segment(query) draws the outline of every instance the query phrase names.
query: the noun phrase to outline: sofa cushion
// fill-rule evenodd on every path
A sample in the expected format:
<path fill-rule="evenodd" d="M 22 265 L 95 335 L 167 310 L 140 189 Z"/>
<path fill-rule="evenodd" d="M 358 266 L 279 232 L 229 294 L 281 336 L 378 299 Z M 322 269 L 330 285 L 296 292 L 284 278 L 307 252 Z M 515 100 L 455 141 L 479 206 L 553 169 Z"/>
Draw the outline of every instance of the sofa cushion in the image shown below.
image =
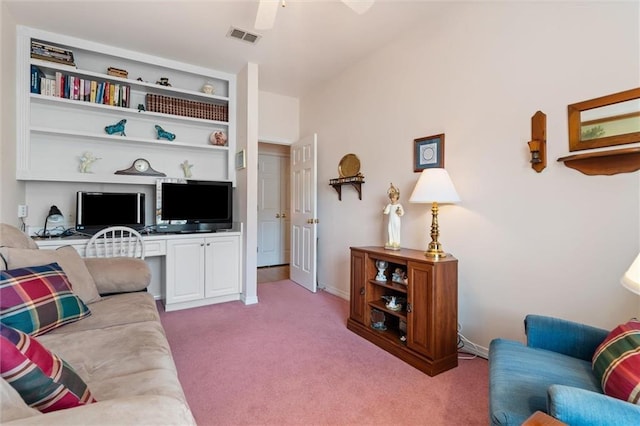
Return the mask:
<path fill-rule="evenodd" d="M 32 249 L 38 249 L 37 245 L 33 239 L 29 238 L 26 234 L 15 227 L 4 223 L 0 223 L 0 247 L 10 247 Z"/>
<path fill-rule="evenodd" d="M 37 410 L 28 406 L 17 391 L 4 379 L 0 379 L 0 400 L 1 404 L 0 415 L 0 424 L 5 424 L 10 421 L 35 416 L 41 416 L 42 414 Z"/>
<path fill-rule="evenodd" d="M 148 264 L 143 260 L 135 258 L 121 257 L 115 257 L 113 258 L 88 258 L 84 259 L 87 268 L 94 280 L 100 294 L 105 294 L 141 291 L 147 288 L 151 279 L 151 273 Z"/>
<path fill-rule="evenodd" d="M 640 405 L 640 321 L 632 320 L 615 328 L 597 349 L 593 357 L 593 372 L 600 381 L 604 394 Z"/>
<path fill-rule="evenodd" d="M 8 269 L 20 268 L 47 264 L 55 262 L 61 266 L 68 278 L 73 292 L 80 297 L 85 304 L 89 304 L 101 299 L 93 278 L 86 266 L 83 260 L 77 252 L 72 246 L 64 246 L 54 250 L 34 250 L 15 248 L 1 248 L 0 251 L 6 258 L 8 265 Z"/>
<path fill-rule="evenodd" d="M 528 347 L 519 342 L 503 339 L 495 339 L 491 342 L 489 352 L 490 374 L 489 380 L 490 398 L 490 416 L 492 424 L 499 425 L 520 425 L 535 411 L 547 412 L 547 393 L 550 386 L 556 384 L 571 386 L 602 393 L 598 382 L 592 372 L 590 362 L 551 351 L 537 348 Z"/>
<path fill-rule="evenodd" d="M 42 334 L 62 325 L 77 321 L 89 315 L 90 311 L 87 307 L 72 291 L 67 276 L 56 262 L 52 264 L 0 271 L 0 321 L 4 324 L 35 336 Z"/>
<path fill-rule="evenodd" d="M 94 402 L 94 398 L 85 383 L 66 362 L 48 350 L 34 338 L 16 329 L 0 324 L 0 370 L 3 378 L 9 382 L 20 394 L 28 405 L 35 408 L 44 413 L 78 406 Z"/>
<path fill-rule="evenodd" d="M 63 334 L 46 334 L 38 338 L 41 343 L 69 362 L 88 385 L 96 399 L 101 401 L 140 395 L 164 395 L 186 401 L 178 379 L 170 348 L 161 324 L 157 321 L 147 321 Z"/>
<path fill-rule="evenodd" d="M 134 293 L 126 293 L 102 297 L 101 300 L 90 305 L 92 315 L 80 321 L 60 327 L 50 332 L 45 336 L 41 336 L 40 339 L 50 336 L 61 334 L 75 333 L 80 331 L 101 329 L 115 326 L 149 321 L 156 322 L 160 321 L 156 303 L 151 294 L 146 292 L 138 292 Z"/>

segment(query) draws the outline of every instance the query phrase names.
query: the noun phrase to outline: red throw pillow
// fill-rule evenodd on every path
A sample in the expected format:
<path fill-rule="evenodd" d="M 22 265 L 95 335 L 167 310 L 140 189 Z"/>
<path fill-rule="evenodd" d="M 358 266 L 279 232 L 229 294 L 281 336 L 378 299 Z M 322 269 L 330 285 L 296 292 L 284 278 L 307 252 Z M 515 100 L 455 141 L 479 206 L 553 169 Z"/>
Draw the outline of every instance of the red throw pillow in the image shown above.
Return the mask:
<path fill-rule="evenodd" d="M 0 372 L 2 376 L 22 397 L 27 404 L 44 413 L 84 405 L 95 401 L 86 384 L 66 362 L 45 348 L 34 338 L 20 331 L 4 325 L 0 323 Z"/>
<path fill-rule="evenodd" d="M 592 361 L 592 365 L 595 376 L 599 379 L 604 393 L 610 396 L 636 404 L 640 404 L 640 321 L 634 319 L 615 328 L 599 346 L 595 352 Z"/>

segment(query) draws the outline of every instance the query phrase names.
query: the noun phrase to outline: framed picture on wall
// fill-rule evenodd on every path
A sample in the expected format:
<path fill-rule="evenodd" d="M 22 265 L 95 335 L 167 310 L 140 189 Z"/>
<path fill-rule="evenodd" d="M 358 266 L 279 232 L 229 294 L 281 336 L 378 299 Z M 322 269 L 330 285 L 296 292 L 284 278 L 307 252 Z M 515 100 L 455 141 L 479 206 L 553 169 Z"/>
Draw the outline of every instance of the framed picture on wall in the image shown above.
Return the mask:
<path fill-rule="evenodd" d="M 441 134 L 414 139 L 414 172 L 420 172 L 425 169 L 430 168 L 444 168 L 444 145 L 445 133 Z"/>

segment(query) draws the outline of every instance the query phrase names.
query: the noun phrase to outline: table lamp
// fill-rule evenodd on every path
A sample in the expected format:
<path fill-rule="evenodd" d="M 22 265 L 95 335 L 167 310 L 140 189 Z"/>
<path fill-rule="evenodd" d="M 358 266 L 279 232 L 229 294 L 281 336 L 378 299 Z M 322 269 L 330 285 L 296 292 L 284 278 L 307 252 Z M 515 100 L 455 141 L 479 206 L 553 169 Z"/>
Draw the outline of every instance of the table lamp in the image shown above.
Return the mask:
<path fill-rule="evenodd" d="M 636 294 L 640 295 L 640 254 L 639 254 L 629 268 L 621 278 L 621 282 L 624 287 Z"/>
<path fill-rule="evenodd" d="M 441 258 L 446 256 L 438 239 L 439 235 L 438 222 L 438 203 L 455 203 L 461 201 L 450 178 L 446 170 L 442 168 L 429 168 L 423 170 L 413 191 L 409 201 L 412 203 L 432 203 L 432 210 L 431 240 L 425 253 L 427 257 Z"/>
<path fill-rule="evenodd" d="M 54 205 L 52 205 L 45 219 L 45 222 L 42 234 L 42 238 L 47 236 L 47 226 L 48 222 L 55 223 L 60 223 L 65 219 L 58 207 Z"/>

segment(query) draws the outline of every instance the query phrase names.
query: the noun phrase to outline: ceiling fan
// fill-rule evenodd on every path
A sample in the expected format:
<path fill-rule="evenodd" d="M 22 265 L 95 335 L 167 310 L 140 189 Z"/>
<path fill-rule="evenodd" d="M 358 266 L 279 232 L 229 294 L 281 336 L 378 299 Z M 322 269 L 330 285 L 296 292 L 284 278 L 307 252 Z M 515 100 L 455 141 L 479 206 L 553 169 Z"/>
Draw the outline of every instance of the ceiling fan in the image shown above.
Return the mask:
<path fill-rule="evenodd" d="M 254 27 L 259 30 L 265 30 L 273 28 L 279 4 L 280 6 L 286 7 L 286 0 L 260 0 L 259 3 Z M 364 14 L 373 4 L 376 0 L 341 0 L 344 4 L 353 10 L 356 14 Z"/>

